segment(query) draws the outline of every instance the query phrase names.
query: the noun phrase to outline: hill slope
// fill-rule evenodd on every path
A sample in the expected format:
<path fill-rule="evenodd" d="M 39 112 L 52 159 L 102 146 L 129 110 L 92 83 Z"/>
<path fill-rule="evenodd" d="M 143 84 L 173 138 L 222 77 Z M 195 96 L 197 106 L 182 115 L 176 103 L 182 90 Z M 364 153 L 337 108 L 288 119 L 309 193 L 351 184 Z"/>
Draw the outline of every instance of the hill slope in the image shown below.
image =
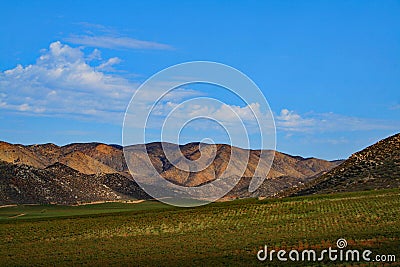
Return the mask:
<path fill-rule="evenodd" d="M 100 201 L 109 201 L 136 198 L 140 199 L 149 198 L 137 185 L 135 182 L 128 178 L 119 174 L 86 175 L 60 163 L 55 164 L 42 169 L 37 168 L 21 164 L 11 164 L 0 160 L 0 204 L 73 204 Z"/>
<path fill-rule="evenodd" d="M 180 164 L 184 165 L 183 160 L 188 159 L 194 161 L 198 159 L 204 152 L 207 156 L 207 149 L 211 150 L 211 145 L 201 144 L 204 148 L 200 153 L 199 143 L 190 143 L 179 147 L 185 158 L 179 158 L 172 164 L 166 156 L 163 149 L 172 151 L 174 144 L 158 143 L 146 144 L 147 153 L 150 158 L 152 164 L 156 169 L 158 173 L 168 180 L 178 185 L 191 186 L 198 186 L 214 180 L 222 176 L 226 177 L 231 176 L 252 177 L 258 163 L 263 171 L 269 167 L 269 161 L 274 155 L 274 160 L 267 177 L 270 179 L 276 179 L 282 177 L 289 177 L 297 179 L 301 179 L 313 176 L 329 170 L 337 165 L 336 163 L 314 158 L 305 158 L 292 156 L 278 152 L 270 151 L 262 151 L 268 155 L 260 160 L 260 150 L 247 150 L 222 144 L 216 145 L 215 157 L 208 167 L 203 170 L 196 172 L 189 172 L 175 167 Z M 142 145 L 129 147 L 130 152 L 134 169 L 136 175 L 146 175 L 145 170 L 149 168 L 146 163 L 145 158 L 147 155 L 143 151 Z M 233 166 L 228 173 L 224 173 L 230 160 Z M 231 153 L 235 154 L 234 158 L 231 157 Z M 240 170 L 244 167 L 244 173 Z M 209 152 L 210 158 L 212 157 L 211 152 Z M 242 166 L 247 163 L 247 166 Z M 266 171 L 261 172 L 266 173 Z"/>
<path fill-rule="evenodd" d="M 319 177 L 304 185 L 299 191 L 291 194 L 298 195 L 303 195 L 319 193 L 345 192 L 389 188 L 396 188 L 400 187 L 400 133 L 382 140 L 354 154 L 347 160 L 327 173 Z"/>

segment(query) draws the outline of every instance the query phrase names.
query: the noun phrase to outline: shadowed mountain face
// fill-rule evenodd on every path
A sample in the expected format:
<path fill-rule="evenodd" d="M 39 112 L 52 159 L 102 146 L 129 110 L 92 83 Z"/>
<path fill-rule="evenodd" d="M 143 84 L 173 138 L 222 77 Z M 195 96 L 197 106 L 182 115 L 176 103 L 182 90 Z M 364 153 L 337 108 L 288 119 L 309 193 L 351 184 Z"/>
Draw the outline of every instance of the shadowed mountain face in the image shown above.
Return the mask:
<path fill-rule="evenodd" d="M 303 195 L 321 193 L 346 192 L 390 188 L 396 188 L 400 187 L 400 133 L 379 141 L 375 144 L 368 147 L 363 150 L 353 154 L 349 159 L 327 173 L 313 180 L 302 187 L 296 192 L 291 192 L 291 194 L 298 195 Z"/>
<path fill-rule="evenodd" d="M 145 199 L 149 198 L 138 186 L 135 182 L 128 178 L 117 173 L 110 174 L 86 175 L 60 163 L 56 163 L 43 169 L 41 169 L 22 164 L 11 164 L 0 160 L 0 204 L 13 204 L 17 203 L 30 204 L 72 204 L 101 201 L 111 201 L 135 198 Z"/>
<path fill-rule="evenodd" d="M 216 179 L 236 176 L 242 179 L 228 197 L 243 197 L 264 195 L 271 196 L 289 187 L 301 185 L 313 177 L 335 167 L 338 163 L 312 158 L 306 159 L 272 151 L 247 150 L 226 145 L 213 145 L 194 143 L 180 146 L 166 143 L 152 143 L 145 145 L 137 145 L 128 147 L 133 168 L 129 174 L 122 146 L 94 143 L 77 143 L 64 146 L 58 146 L 53 144 L 31 145 L 27 146 L 10 144 L 5 142 L 0 142 L 0 173 L 0 203 L 55 203 L 70 204 L 84 202 L 148 197 L 137 185 L 131 175 L 151 180 L 154 173 L 147 171 L 154 168 L 163 178 L 179 185 L 193 187 L 205 184 Z M 259 190 L 250 194 L 247 188 L 257 166 L 266 174 L 273 154 L 275 157 L 266 180 Z M 206 167 L 200 171 L 192 171 L 184 168 L 187 161 L 204 161 Z M 184 157 L 175 157 L 173 147 L 177 147 Z M 153 166 L 148 166 L 147 156 Z M 267 156 L 260 159 L 261 152 Z M 167 158 L 165 152 L 172 155 Z M 235 158 L 231 157 L 231 153 L 235 153 Z M 227 167 L 231 159 L 231 166 Z"/>

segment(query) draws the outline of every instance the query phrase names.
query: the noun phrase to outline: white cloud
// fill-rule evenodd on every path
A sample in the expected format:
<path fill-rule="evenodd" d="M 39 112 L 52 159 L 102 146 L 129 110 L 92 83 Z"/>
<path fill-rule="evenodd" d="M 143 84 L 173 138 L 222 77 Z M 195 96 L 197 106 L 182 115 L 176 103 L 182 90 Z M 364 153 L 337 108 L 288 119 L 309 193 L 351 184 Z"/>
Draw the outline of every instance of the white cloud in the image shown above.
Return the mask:
<path fill-rule="evenodd" d="M 101 51 L 96 48 L 95 48 L 92 53 L 87 56 L 87 60 L 89 61 L 96 60 L 100 60 L 102 59 L 101 52 Z"/>
<path fill-rule="evenodd" d="M 19 111 L 27 111 L 31 109 L 32 108 L 28 105 L 30 104 L 25 104 L 27 103 L 20 105 L 18 108 Z"/>
<path fill-rule="evenodd" d="M 107 61 L 101 64 L 97 67 L 96 66 L 96 70 L 107 71 L 115 71 L 115 68 L 114 70 L 113 66 L 118 64 L 121 63 L 121 59 L 117 57 L 114 57 L 107 60 Z"/>
<path fill-rule="evenodd" d="M 311 118 L 306 119 L 301 117 L 301 116 L 293 111 L 289 111 L 288 109 L 282 109 L 279 115 L 275 117 L 276 121 L 277 127 L 285 130 L 286 131 L 308 131 L 311 127 L 315 125 L 315 120 Z"/>
<path fill-rule="evenodd" d="M 341 115 L 330 112 L 331 113 L 315 113 L 311 112 L 302 116 L 293 111 L 286 109 L 282 109 L 279 115 L 275 116 L 277 129 L 288 133 L 295 132 L 320 133 L 323 132 L 338 132 L 359 131 L 382 130 L 398 130 L 400 126 L 400 121 L 378 120 L 379 119 L 361 118 Z"/>
<path fill-rule="evenodd" d="M 234 105 L 228 105 L 224 104 L 217 110 L 215 112 L 214 116 L 220 120 L 225 122 L 236 121 L 238 116 L 240 117 L 242 121 L 247 122 L 251 122 L 256 123 L 256 116 L 262 116 L 259 103 L 252 103 L 248 105 L 243 107 L 242 107 Z"/>
<path fill-rule="evenodd" d="M 88 59 L 80 48 L 73 48 L 58 41 L 50 44 L 49 49 L 43 50 L 35 64 L 24 66 L 20 65 L 0 73 L 0 84 L 1 108 L 15 111 L 52 114 L 73 114 L 77 115 L 90 114 L 104 115 L 108 112 L 118 112 L 122 114 L 137 85 L 120 76 L 108 74 L 107 69 L 120 62 L 119 58 L 112 58 L 100 64 L 100 70 L 90 65 Z"/>
<path fill-rule="evenodd" d="M 95 66 L 90 64 L 93 59 L 101 60 L 101 52 L 96 49 L 88 55 L 80 48 L 75 48 L 57 41 L 50 44 L 48 49 L 43 49 L 35 63 L 26 66 L 18 65 L 14 68 L 0 72 L 0 109 L 8 110 L 31 115 L 71 116 L 86 119 L 90 117 L 106 122 L 121 123 L 126 108 L 133 94 L 138 86 L 138 83 L 133 82 L 116 73 L 109 73 L 121 62 L 120 58 L 114 57 L 102 60 Z M 138 111 L 145 110 L 149 104 L 149 95 L 160 95 L 160 90 L 169 84 L 160 84 L 150 91 L 142 92 L 144 97 L 140 97 L 140 103 L 136 103 Z M 167 95 L 164 99 L 172 99 L 176 101 L 189 96 L 200 95 L 197 91 L 183 88 L 179 88 Z"/>
<path fill-rule="evenodd" d="M 245 106 L 229 105 L 216 100 L 202 97 L 197 98 L 192 98 L 186 102 L 176 102 L 166 99 L 155 106 L 149 118 L 148 122 L 150 127 L 159 128 L 166 120 L 170 125 L 167 127 L 178 128 L 183 126 L 191 120 L 195 118 L 202 118 L 201 123 L 194 122 L 190 124 L 197 129 L 210 130 L 211 125 L 215 125 L 215 122 L 232 129 L 244 127 L 250 132 L 259 131 L 259 123 L 264 123 L 263 119 L 268 119 L 268 115 L 261 112 L 259 103 L 251 103 Z M 135 113 L 139 112 L 135 105 Z M 131 121 L 138 122 L 137 120 L 133 120 Z M 206 123 L 207 119 L 210 123 Z M 139 116 L 132 116 L 137 118 Z"/>
<path fill-rule="evenodd" d="M 97 47 L 113 49 L 141 49 L 164 50 L 170 50 L 173 48 L 169 45 L 155 42 L 147 41 L 140 40 L 127 37 L 117 36 L 105 36 L 83 35 L 75 35 L 64 39 L 66 41 L 72 43 L 92 47 Z"/>
<path fill-rule="evenodd" d="M 217 143 L 230 143 L 240 147 L 249 147 L 249 142 L 253 142 L 256 147 L 260 147 L 259 138 L 253 138 L 253 136 L 258 136 L 260 131 L 256 116 L 264 116 L 264 120 L 269 118 L 260 111 L 260 105 L 257 103 L 253 103 L 243 106 L 229 105 L 204 97 L 197 97 L 184 101 L 174 101 L 166 100 L 157 104 L 146 122 L 146 129 L 152 129 L 157 131 L 148 131 L 154 134 L 154 139 L 170 142 L 179 142 L 183 140 L 191 141 L 196 140 L 201 136 L 210 138 Z M 129 127 L 143 129 L 144 121 L 139 119 L 142 111 L 136 107 L 129 113 L 128 120 Z M 137 143 L 144 142 L 139 139 L 135 139 L 130 134 L 127 143 Z M 180 132 L 185 128 L 183 136 Z M 262 125 L 268 127 L 268 123 Z M 133 133 L 138 131 L 132 130 Z M 143 111 L 148 112 L 149 109 Z M 176 138 L 181 138 L 180 141 Z"/>

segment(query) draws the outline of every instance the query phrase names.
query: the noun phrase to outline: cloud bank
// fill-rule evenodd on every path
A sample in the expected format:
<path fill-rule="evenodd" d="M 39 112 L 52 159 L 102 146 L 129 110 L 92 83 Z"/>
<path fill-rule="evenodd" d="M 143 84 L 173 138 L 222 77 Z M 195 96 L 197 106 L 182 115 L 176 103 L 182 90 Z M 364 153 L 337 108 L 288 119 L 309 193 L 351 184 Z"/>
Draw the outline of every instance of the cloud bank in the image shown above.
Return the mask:
<path fill-rule="evenodd" d="M 114 70 L 122 60 L 117 57 L 102 60 L 101 51 L 96 48 L 90 54 L 85 54 L 82 48 L 75 48 L 57 41 L 50 44 L 48 49 L 43 49 L 35 63 L 26 66 L 18 65 L 14 68 L 0 72 L 0 109 L 31 115 L 42 116 L 40 115 L 70 117 L 86 119 L 93 118 L 106 122 L 121 124 L 125 110 L 139 83 L 129 80 Z M 173 99 L 177 101 L 185 97 L 199 95 L 195 90 L 180 88 L 168 95 L 168 99 Z M 152 104 L 148 102 L 145 94 L 138 106 L 138 110 Z M 158 95 L 157 88 L 153 88 L 151 92 L 145 93 Z M 93 60 L 100 61 L 97 65 L 92 65 Z"/>
<path fill-rule="evenodd" d="M 120 76 L 107 73 L 108 69 L 122 61 L 118 58 L 111 58 L 97 66 L 92 66 L 88 63 L 94 55 L 87 55 L 79 48 L 73 48 L 58 41 L 50 44 L 49 48 L 44 50 L 34 64 L 24 66 L 20 65 L 0 73 L 0 108 L 8 110 L 40 114 L 89 115 L 101 116 L 116 112 L 123 112 L 125 107 L 137 85 Z M 100 52 L 95 50 L 95 54 Z"/>
<path fill-rule="evenodd" d="M 384 120 L 365 118 L 361 118 L 336 114 L 331 112 L 327 113 L 318 113 L 310 112 L 304 115 L 301 115 L 293 111 L 286 109 L 282 109 L 279 115 L 275 115 L 276 123 L 278 130 L 291 133 L 310 133 L 333 132 L 365 131 L 378 130 L 398 130 L 400 126 L 400 121 L 395 121 Z"/>

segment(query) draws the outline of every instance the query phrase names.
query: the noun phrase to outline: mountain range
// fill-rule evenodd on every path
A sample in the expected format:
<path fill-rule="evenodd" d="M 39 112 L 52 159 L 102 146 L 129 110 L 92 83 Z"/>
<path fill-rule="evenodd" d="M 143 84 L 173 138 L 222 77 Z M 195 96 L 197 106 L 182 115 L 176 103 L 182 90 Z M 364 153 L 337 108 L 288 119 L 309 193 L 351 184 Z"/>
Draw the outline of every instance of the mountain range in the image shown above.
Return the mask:
<path fill-rule="evenodd" d="M 144 145 L 135 145 L 128 148 L 132 156 L 129 164 L 133 167 L 129 173 L 122 146 L 99 143 L 75 143 L 63 146 L 58 146 L 54 144 L 24 145 L 0 142 L 0 204 L 22 204 L 35 203 L 73 204 L 102 201 L 109 201 L 151 198 L 138 185 L 132 176 L 151 178 L 151 174 L 146 172 L 147 168 L 143 153 L 144 146 L 152 165 L 163 178 L 177 185 L 195 187 L 208 183 L 218 178 L 225 179 L 224 174 L 230 159 L 234 166 L 243 166 L 244 173 L 237 168 L 230 169 L 229 176 L 237 176 L 241 180 L 225 198 L 261 197 L 285 196 L 360 190 L 369 189 L 399 187 L 400 165 L 399 156 L 400 134 L 396 134 L 352 155 L 348 160 L 328 161 L 315 158 L 304 158 L 273 151 L 247 150 L 223 144 L 211 145 L 200 143 L 191 143 L 179 146 L 180 151 L 189 161 L 195 161 L 202 156 L 212 156 L 207 152 L 213 149 L 214 155 L 205 169 L 196 172 L 182 170 L 176 167 L 180 159 L 171 163 L 165 152 L 169 152 L 178 145 L 157 142 Z M 261 186 L 253 193 L 248 190 L 251 178 L 258 163 L 262 170 L 269 167 L 268 161 L 274 154 L 274 158 L 270 171 Z M 233 152 L 238 156 L 233 159 L 229 158 Z M 260 158 L 260 153 L 265 153 L 267 157 Z"/>

